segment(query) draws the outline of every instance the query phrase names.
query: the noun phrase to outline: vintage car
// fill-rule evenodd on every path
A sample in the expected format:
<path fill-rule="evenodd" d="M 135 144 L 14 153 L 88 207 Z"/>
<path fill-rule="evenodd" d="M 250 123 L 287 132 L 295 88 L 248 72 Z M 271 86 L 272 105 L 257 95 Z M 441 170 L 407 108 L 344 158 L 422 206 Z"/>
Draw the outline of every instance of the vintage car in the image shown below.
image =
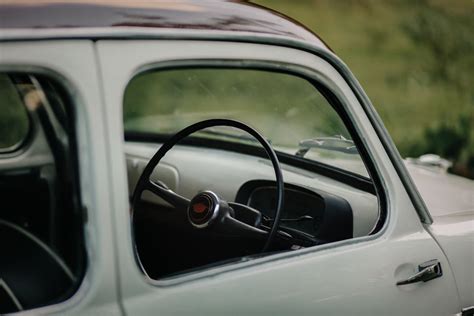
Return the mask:
<path fill-rule="evenodd" d="M 414 160 L 404 163 L 363 89 L 345 65 L 320 38 L 297 23 L 273 11 L 246 2 L 196 1 L 4 1 L 0 7 L 0 313 L 36 314 L 145 315 L 474 315 L 474 182 L 437 171 Z"/>

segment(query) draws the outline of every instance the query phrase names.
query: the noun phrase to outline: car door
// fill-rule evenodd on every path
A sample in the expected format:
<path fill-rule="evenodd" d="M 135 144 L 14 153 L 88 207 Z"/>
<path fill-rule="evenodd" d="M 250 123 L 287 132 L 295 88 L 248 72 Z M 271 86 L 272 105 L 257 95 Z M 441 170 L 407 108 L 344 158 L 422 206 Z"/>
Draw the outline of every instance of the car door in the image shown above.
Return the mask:
<path fill-rule="evenodd" d="M 128 41 L 104 40 L 97 43 L 106 106 L 110 157 L 110 169 L 113 180 L 115 222 L 122 303 L 127 314 L 136 315 L 196 314 L 201 315 L 243 314 L 304 315 L 445 315 L 458 313 L 460 309 L 456 285 L 447 259 L 431 235 L 429 225 L 422 224 L 410 197 L 363 108 L 343 77 L 328 62 L 313 54 L 281 46 L 231 42 L 193 41 Z M 172 280 L 152 281 L 143 274 L 135 258 L 130 221 L 126 163 L 124 154 L 122 106 L 126 86 L 135 74 L 163 65 L 170 67 L 180 62 L 198 67 L 203 60 L 222 64 L 238 61 L 242 67 L 251 62 L 300 70 L 335 93 L 344 105 L 344 111 L 363 142 L 381 184 L 380 206 L 387 214 L 383 227 L 375 234 L 296 251 L 272 255 L 255 260 L 216 267 L 200 274 L 191 273 Z M 406 280 L 420 271 L 419 266 L 436 259 L 442 269 L 442 276 L 429 281 L 397 286 L 396 282 Z"/>
<path fill-rule="evenodd" d="M 65 99 L 72 104 L 76 129 L 74 134 L 77 139 L 78 147 L 77 155 L 79 170 L 81 201 L 87 218 L 84 224 L 85 245 L 87 253 L 86 272 L 79 288 L 70 298 L 63 302 L 41 307 L 30 312 L 34 314 L 82 314 L 93 315 L 106 313 L 110 315 L 120 314 L 115 269 L 114 252 L 111 225 L 111 213 L 107 179 L 105 171 L 107 162 L 104 147 L 103 117 L 100 108 L 101 101 L 92 41 L 83 40 L 79 41 L 20 41 L 11 40 L 0 43 L 0 71 L 20 75 L 43 76 L 59 83 L 66 91 Z M 0 155 L 0 170 L 18 170 L 31 168 L 35 166 L 47 166 L 53 160 L 47 146 L 42 130 L 32 132 L 32 141 L 22 150 L 10 154 Z M 31 112 L 35 110 L 34 101 L 28 104 Z M 27 190 L 29 183 L 24 182 L 20 184 Z M 24 34 L 30 34 L 31 30 L 26 30 Z M 17 122 L 6 122 L 11 125 Z M 25 195 L 25 199 L 31 198 Z"/>

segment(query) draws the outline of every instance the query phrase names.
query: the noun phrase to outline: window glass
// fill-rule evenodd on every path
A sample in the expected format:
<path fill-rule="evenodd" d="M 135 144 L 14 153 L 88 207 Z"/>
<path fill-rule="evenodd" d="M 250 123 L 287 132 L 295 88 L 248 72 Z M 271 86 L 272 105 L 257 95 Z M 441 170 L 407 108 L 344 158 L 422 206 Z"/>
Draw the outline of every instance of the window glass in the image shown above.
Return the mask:
<path fill-rule="evenodd" d="M 28 115 L 19 95 L 11 81 L 6 74 L 0 74 L 0 151 L 8 151 L 24 140 L 28 134 L 29 124 Z"/>
<path fill-rule="evenodd" d="M 268 139 L 276 150 L 290 154 L 321 162 L 368 177 L 368 173 L 356 148 L 353 143 L 349 134 L 338 114 L 319 91 L 307 80 L 291 75 L 266 71 L 238 69 L 176 69 L 142 74 L 133 79 L 126 90 L 124 100 L 124 124 L 126 133 L 146 133 L 169 134 L 174 133 L 186 126 L 201 120 L 211 118 L 230 118 L 245 122 L 256 128 Z M 217 137 L 231 141 L 249 141 L 242 131 L 216 128 L 201 133 L 200 137 Z"/>
<path fill-rule="evenodd" d="M 132 219 L 134 248 L 141 267 L 148 277 L 156 280 L 259 257 L 268 254 L 299 249 L 371 234 L 377 222 L 378 216 L 378 201 L 369 180 L 356 177 L 353 173 L 368 177 L 363 161 L 339 112 L 328 100 L 321 86 L 299 76 L 274 71 L 232 68 L 208 68 L 161 70 L 140 74 L 131 80 L 124 94 L 124 108 L 125 151 Z M 276 213 L 279 196 L 271 163 L 260 156 L 261 151 L 253 147 L 262 145 L 242 130 L 228 127 L 213 127 L 193 133 L 187 143 L 193 146 L 175 146 L 156 166 L 151 158 L 158 146 L 178 131 L 194 123 L 211 118 L 235 119 L 251 126 L 268 139 L 281 158 L 285 184 L 283 202 L 278 221 Z M 272 241 L 269 232 L 274 224 L 279 227 Z"/>

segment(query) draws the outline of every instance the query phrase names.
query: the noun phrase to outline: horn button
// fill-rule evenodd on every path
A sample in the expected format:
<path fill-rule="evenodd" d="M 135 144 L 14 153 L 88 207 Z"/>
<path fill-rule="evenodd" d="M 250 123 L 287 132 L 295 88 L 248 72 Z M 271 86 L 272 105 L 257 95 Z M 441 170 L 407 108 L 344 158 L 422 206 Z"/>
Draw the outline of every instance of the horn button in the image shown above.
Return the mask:
<path fill-rule="evenodd" d="M 192 225 L 198 228 L 203 228 L 209 226 L 217 217 L 219 213 L 220 201 L 218 197 L 215 193 L 209 191 L 205 191 L 196 195 L 190 202 L 188 209 L 188 219 Z"/>

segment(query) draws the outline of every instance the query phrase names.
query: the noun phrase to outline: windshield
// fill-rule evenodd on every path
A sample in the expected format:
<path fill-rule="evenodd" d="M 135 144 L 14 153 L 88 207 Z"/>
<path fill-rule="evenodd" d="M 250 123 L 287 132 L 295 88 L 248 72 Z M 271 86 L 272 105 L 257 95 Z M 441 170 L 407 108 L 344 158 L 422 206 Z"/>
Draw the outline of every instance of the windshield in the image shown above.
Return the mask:
<path fill-rule="evenodd" d="M 176 69 L 144 73 L 134 78 L 127 87 L 124 98 L 124 122 L 125 132 L 142 133 L 172 134 L 189 125 L 198 121 L 211 118 L 229 118 L 244 122 L 255 128 L 271 143 L 275 150 L 309 160 L 317 161 L 368 177 L 366 169 L 358 152 L 355 147 L 347 130 L 338 114 L 313 84 L 302 78 L 293 75 L 259 70 L 235 69 Z M 197 133 L 193 136 L 205 137 L 257 145 L 250 136 L 237 129 L 214 127 Z M 350 146 L 354 149 L 344 149 Z"/>

